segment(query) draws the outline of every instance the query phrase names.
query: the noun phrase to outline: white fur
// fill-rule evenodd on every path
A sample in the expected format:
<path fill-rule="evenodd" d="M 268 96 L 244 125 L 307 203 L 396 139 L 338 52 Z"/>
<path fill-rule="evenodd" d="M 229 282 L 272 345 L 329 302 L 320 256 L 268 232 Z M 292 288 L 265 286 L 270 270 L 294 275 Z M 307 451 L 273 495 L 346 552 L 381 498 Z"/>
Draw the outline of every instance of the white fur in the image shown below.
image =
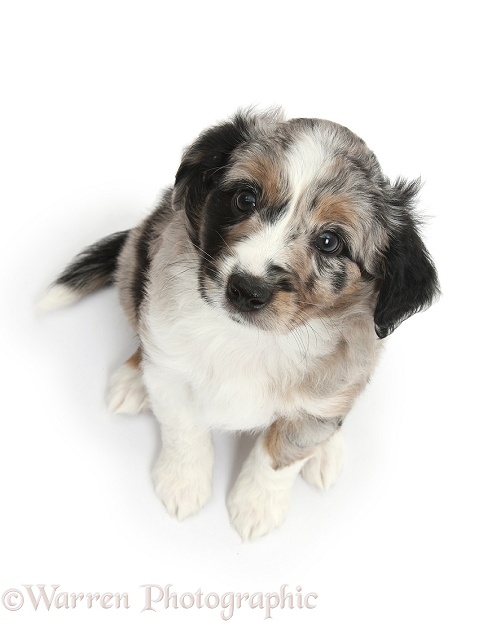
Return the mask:
<path fill-rule="evenodd" d="M 170 514 L 180 519 L 196 513 L 210 498 L 212 491 L 212 477 L 214 454 L 211 433 L 201 422 L 189 386 L 173 373 L 149 364 L 144 367 L 145 379 L 153 411 L 161 426 L 162 440 L 162 450 L 153 471 L 153 476 L 156 493 Z"/>
<path fill-rule="evenodd" d="M 199 442 L 192 444 L 187 443 L 179 444 L 175 447 L 170 444 L 164 445 L 153 471 L 153 477 L 156 494 L 163 503 L 170 514 L 180 520 L 198 512 L 205 504 L 212 495 L 212 474 L 214 454 L 210 435 L 202 438 Z"/>
<path fill-rule="evenodd" d="M 55 284 L 48 289 L 48 290 L 36 306 L 37 310 L 44 312 L 53 311 L 60 308 L 66 307 L 79 301 L 84 295 L 79 292 L 64 285 L 59 284 Z"/>
<path fill-rule="evenodd" d="M 108 396 L 108 405 L 111 412 L 116 413 L 138 414 L 147 408 L 147 396 L 141 373 L 139 368 L 125 363 L 112 376 Z"/>
<path fill-rule="evenodd" d="M 291 209 L 286 211 L 282 218 L 272 225 L 264 225 L 261 230 L 245 239 L 234 246 L 234 255 L 237 259 L 239 269 L 259 277 L 264 277 L 269 263 L 281 264 L 289 257 L 284 257 L 286 253 L 287 239 L 289 232 L 289 228 L 292 216 L 292 202 Z"/>
<path fill-rule="evenodd" d="M 324 443 L 316 447 L 315 453 L 306 463 L 302 469 L 302 476 L 307 482 L 320 489 L 325 490 L 332 486 L 338 477 L 343 467 L 345 454 L 345 449 L 342 432 L 338 431 Z"/>
<path fill-rule="evenodd" d="M 275 470 L 271 464 L 271 459 L 264 445 L 265 435 L 261 434 L 251 453 L 245 462 L 239 476 L 228 497 L 228 507 L 231 521 L 243 540 L 255 539 L 267 533 L 283 523 L 287 515 L 290 503 L 292 488 L 297 475 L 307 459 L 303 459 L 283 468 Z"/>
<path fill-rule="evenodd" d="M 291 144 L 287 152 L 287 174 L 289 181 L 289 186 L 294 192 L 292 201 L 294 205 L 299 202 L 301 198 L 317 180 L 321 179 L 326 172 L 329 163 L 333 153 L 333 149 L 329 149 L 327 142 L 319 138 L 322 130 L 318 129 L 312 133 L 305 133 L 300 136 L 298 140 Z"/>

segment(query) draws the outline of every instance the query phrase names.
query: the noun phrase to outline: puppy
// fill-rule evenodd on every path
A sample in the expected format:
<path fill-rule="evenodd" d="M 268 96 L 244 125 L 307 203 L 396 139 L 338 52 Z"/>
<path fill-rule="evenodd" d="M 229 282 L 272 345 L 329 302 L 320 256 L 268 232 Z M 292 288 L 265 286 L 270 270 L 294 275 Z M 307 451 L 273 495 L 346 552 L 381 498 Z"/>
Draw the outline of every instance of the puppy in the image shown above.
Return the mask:
<path fill-rule="evenodd" d="M 263 113 L 240 112 L 229 121 L 205 130 L 185 152 L 172 189 L 167 190 L 155 210 L 136 228 L 108 236 L 78 255 L 51 287 L 44 304 L 51 307 L 73 302 L 105 285 L 116 283 L 123 309 L 141 344 L 136 353 L 116 372 L 111 381 L 109 404 L 113 412 L 138 412 L 150 406 L 162 428 L 162 450 L 153 472 L 156 491 L 169 513 L 180 519 L 197 512 L 211 496 L 214 453 L 211 430 L 256 431 L 260 434 L 229 495 L 228 505 L 231 521 L 244 540 L 257 537 L 280 525 L 286 517 L 294 481 L 299 473 L 316 487 L 327 488 L 336 478 L 342 458 L 341 426 L 355 399 L 361 393 L 376 365 L 382 342 L 404 319 L 429 306 L 439 289 L 434 265 L 421 239 L 412 207 L 420 184 L 399 179 L 392 185 L 363 141 L 345 127 L 320 119 L 284 119 L 279 111 Z"/>

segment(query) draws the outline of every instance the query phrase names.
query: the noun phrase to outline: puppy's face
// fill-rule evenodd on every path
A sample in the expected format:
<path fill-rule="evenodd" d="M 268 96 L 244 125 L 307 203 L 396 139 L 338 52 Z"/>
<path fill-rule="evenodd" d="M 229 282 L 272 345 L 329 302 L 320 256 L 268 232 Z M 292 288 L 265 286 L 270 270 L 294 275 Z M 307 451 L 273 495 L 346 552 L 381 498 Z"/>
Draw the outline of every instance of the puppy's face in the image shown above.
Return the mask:
<path fill-rule="evenodd" d="M 408 203 L 417 188 L 401 183 L 392 187 L 384 177 L 374 156 L 362 141 L 347 129 L 328 121 L 300 119 L 284 122 L 275 117 L 236 117 L 235 122 L 214 128 L 201 136 L 186 154 L 177 177 L 175 196 L 187 209 L 190 236 L 200 258 L 200 292 L 206 301 L 225 310 L 234 321 L 272 331 L 284 333 L 314 318 L 328 318 L 335 313 L 371 309 L 376 313 L 377 302 L 387 271 L 385 260 L 391 247 L 392 229 L 410 226 L 426 263 L 430 263 L 408 211 L 402 211 L 398 204 L 406 191 Z M 401 194 L 391 213 L 391 193 Z"/>

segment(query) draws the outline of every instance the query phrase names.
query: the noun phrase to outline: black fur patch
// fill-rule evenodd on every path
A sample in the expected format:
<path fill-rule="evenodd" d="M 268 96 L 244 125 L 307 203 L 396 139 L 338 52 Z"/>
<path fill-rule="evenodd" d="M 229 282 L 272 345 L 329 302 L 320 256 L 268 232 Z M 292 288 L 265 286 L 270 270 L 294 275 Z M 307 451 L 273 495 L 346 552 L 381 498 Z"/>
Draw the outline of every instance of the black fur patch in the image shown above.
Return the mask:
<path fill-rule="evenodd" d="M 347 282 L 347 275 L 346 270 L 344 265 L 342 264 L 334 270 L 331 274 L 331 282 L 336 293 L 341 291 L 346 286 Z"/>
<path fill-rule="evenodd" d="M 265 223 L 274 225 L 282 216 L 285 212 L 288 204 L 283 205 L 270 207 L 270 206 L 265 207 L 259 211 L 259 215 L 261 220 Z"/>
<path fill-rule="evenodd" d="M 315 273 L 311 272 L 308 277 L 305 284 L 306 291 L 310 294 L 313 292 L 317 279 Z"/>
<path fill-rule="evenodd" d="M 74 290 L 87 293 L 113 283 L 113 276 L 116 269 L 118 257 L 130 231 L 128 230 L 112 234 L 88 247 L 81 252 L 56 280 L 55 284 L 65 285 Z"/>
<path fill-rule="evenodd" d="M 190 224 L 190 236 L 196 245 L 199 241 L 197 231 L 199 227 L 200 214 L 206 198 L 212 189 L 216 186 L 223 174 L 232 153 L 237 147 L 249 139 L 252 129 L 250 119 L 246 116 L 239 114 L 234 117 L 232 121 L 215 126 L 201 134 L 198 138 L 185 153 L 181 164 L 176 175 L 175 183 L 177 192 L 176 194 L 178 201 L 184 200 L 186 213 Z"/>
<path fill-rule="evenodd" d="M 148 216 L 144 223 L 140 237 L 136 245 L 136 267 L 133 279 L 132 292 L 135 309 L 138 312 L 145 294 L 148 280 L 148 272 L 151 260 L 150 247 L 160 234 L 171 213 L 170 192 L 168 191 L 164 196 L 157 208 Z"/>
<path fill-rule="evenodd" d="M 390 243 L 385 255 L 383 269 L 383 278 L 375 312 L 375 326 L 378 337 L 383 338 L 388 335 L 405 320 L 415 313 L 427 308 L 439 292 L 439 286 L 436 270 L 428 252 L 420 237 L 416 221 L 412 213 L 412 203 L 419 189 L 419 181 L 407 182 L 399 178 L 394 185 L 385 190 L 389 209 L 393 212 L 392 219 L 387 226 L 390 232 Z M 390 224 L 396 220 L 397 226 Z"/>
<path fill-rule="evenodd" d="M 203 252 L 201 257 L 205 260 L 211 256 L 216 259 L 227 245 L 226 241 L 227 229 L 250 218 L 250 214 L 240 212 L 233 207 L 233 202 L 235 191 L 218 188 L 211 193 L 211 194 L 203 210 L 202 217 L 203 221 L 201 247 Z"/>

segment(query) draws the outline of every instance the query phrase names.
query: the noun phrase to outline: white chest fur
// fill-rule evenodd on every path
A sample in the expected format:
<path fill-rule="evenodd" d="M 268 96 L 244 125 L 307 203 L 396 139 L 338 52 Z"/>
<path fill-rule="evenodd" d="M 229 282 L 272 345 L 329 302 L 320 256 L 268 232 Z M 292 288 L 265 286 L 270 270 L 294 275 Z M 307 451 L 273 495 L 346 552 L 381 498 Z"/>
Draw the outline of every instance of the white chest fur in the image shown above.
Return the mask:
<path fill-rule="evenodd" d="M 291 402 L 286 403 L 284 388 L 295 385 L 306 365 L 305 352 L 301 351 L 301 337 L 292 335 L 284 336 L 272 336 L 258 329 L 244 327 L 217 312 L 195 296 L 183 310 L 182 299 L 176 308 L 158 313 L 153 303 L 150 307 L 144 339 L 145 350 L 152 358 L 154 365 L 160 368 L 163 380 L 167 378 L 172 382 L 178 376 L 187 383 L 203 417 L 211 427 L 232 430 L 244 430 L 267 426 L 278 413 L 289 414 L 295 405 Z"/>

